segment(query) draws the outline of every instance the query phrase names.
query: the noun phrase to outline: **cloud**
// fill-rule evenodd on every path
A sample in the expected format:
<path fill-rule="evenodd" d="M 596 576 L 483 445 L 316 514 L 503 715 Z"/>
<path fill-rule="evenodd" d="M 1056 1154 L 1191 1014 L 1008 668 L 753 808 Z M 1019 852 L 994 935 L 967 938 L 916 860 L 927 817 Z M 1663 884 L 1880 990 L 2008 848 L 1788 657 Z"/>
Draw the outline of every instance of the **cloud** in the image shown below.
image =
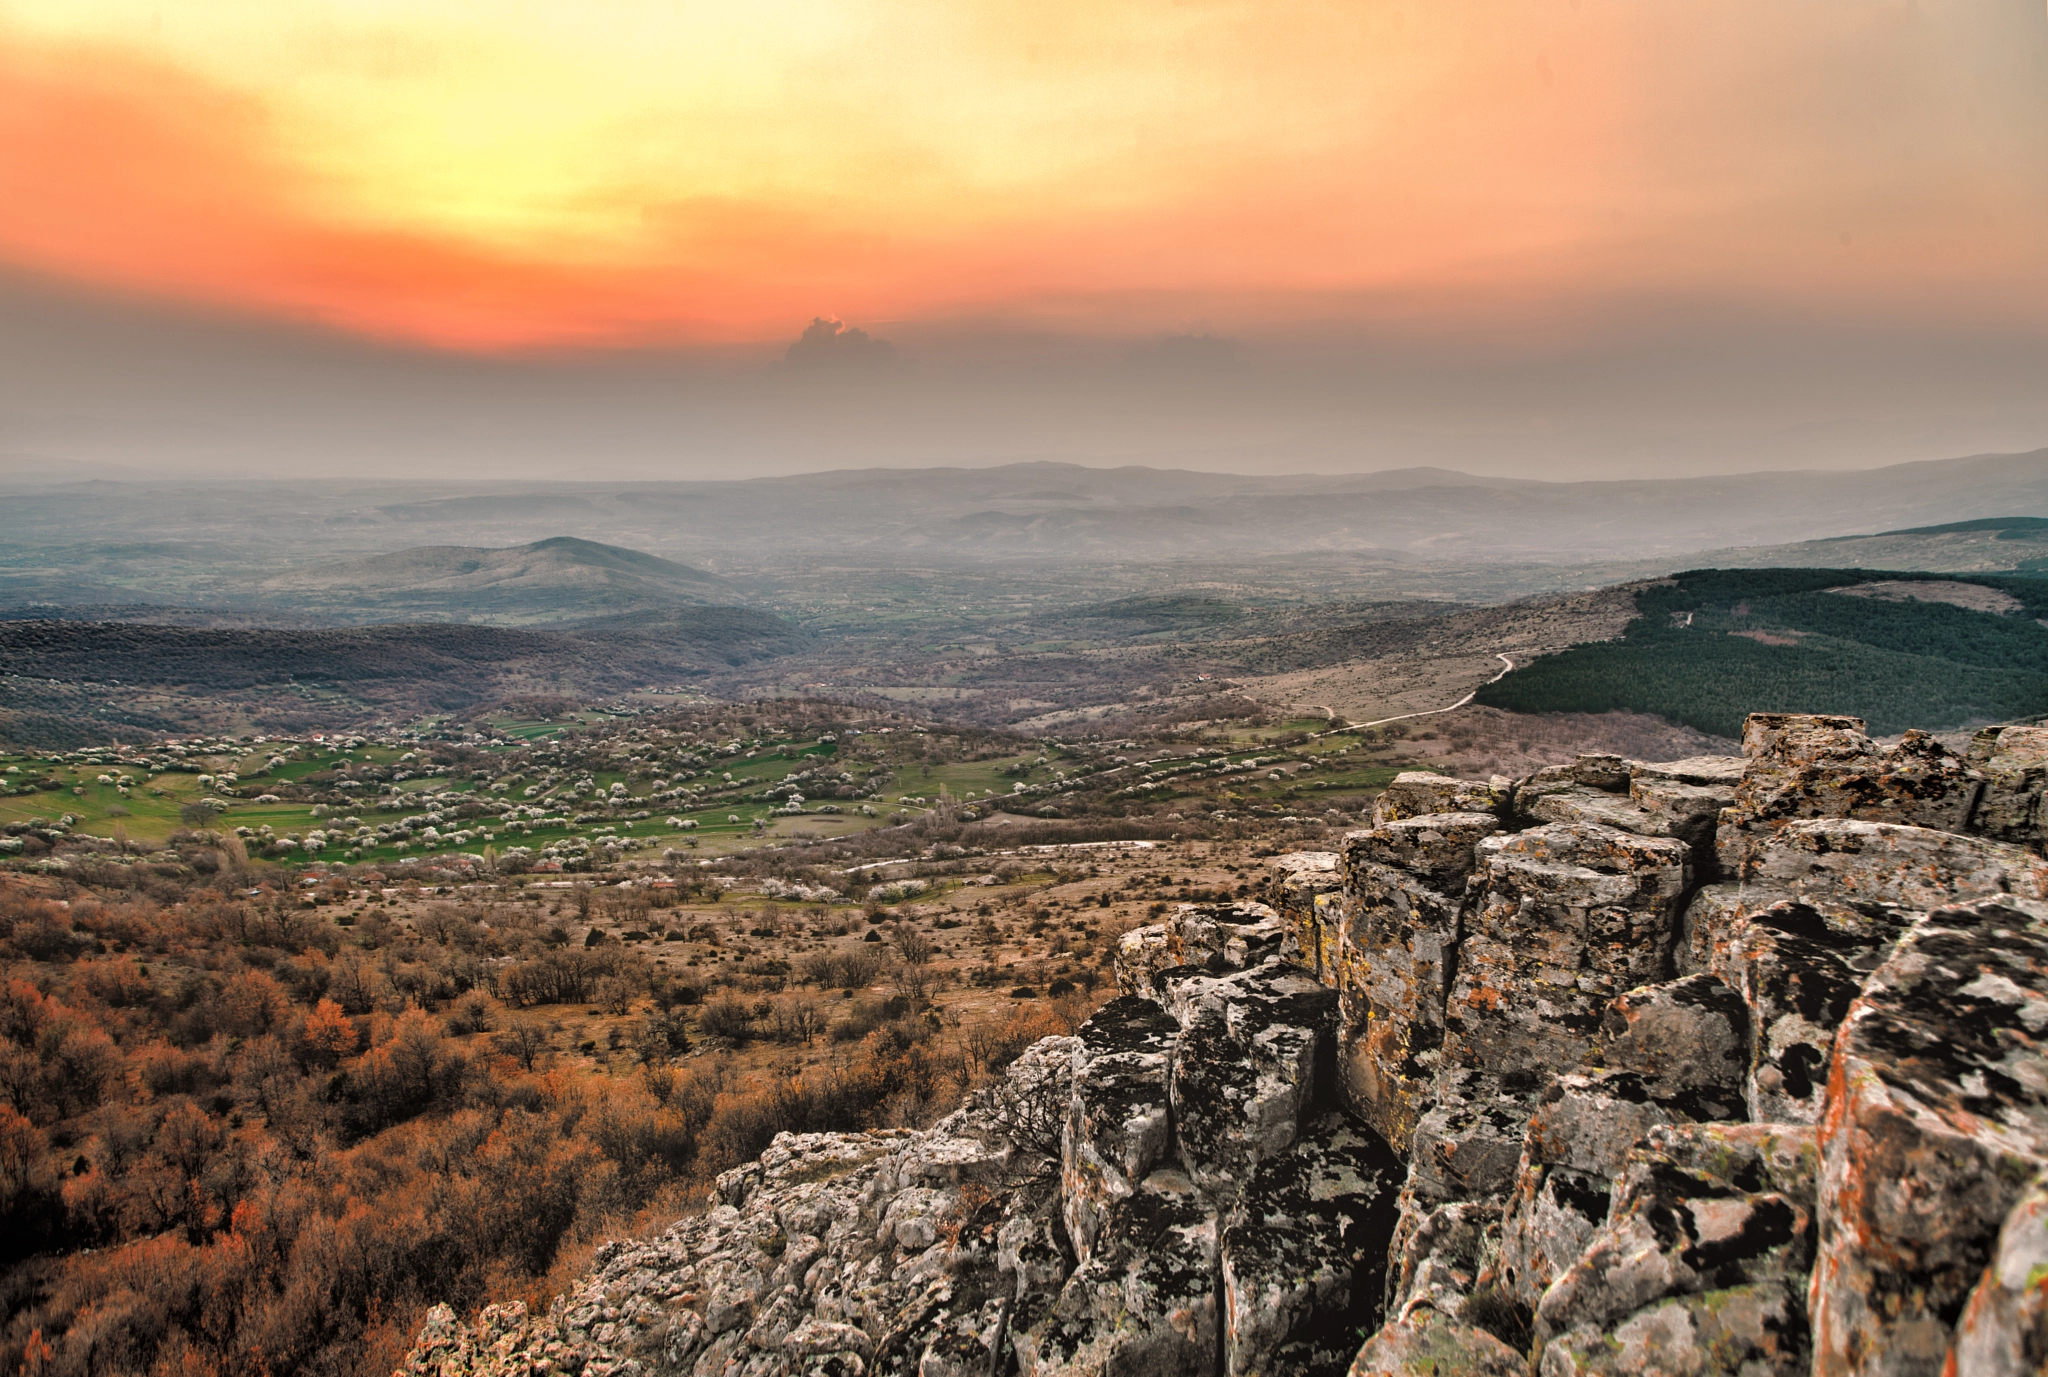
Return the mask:
<path fill-rule="evenodd" d="M 785 364 L 792 369 L 821 371 L 870 370 L 886 367 L 896 360 L 896 350 L 889 341 L 877 338 L 858 328 L 848 326 L 836 319 L 821 316 L 814 318 L 798 340 L 789 346 L 784 357 Z"/>

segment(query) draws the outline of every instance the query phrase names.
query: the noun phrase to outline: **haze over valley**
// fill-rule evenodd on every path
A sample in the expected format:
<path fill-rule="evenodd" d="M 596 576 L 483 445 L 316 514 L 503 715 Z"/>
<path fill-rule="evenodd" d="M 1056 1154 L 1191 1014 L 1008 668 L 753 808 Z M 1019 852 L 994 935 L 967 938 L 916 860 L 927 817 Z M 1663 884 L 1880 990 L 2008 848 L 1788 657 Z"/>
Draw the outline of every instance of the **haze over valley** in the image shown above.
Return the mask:
<path fill-rule="evenodd" d="M 2040 0 L 1103 0 L 1018 6 L 983 0 L 291 0 L 9 0 L 0 10 L 0 1377 L 2039 1377 L 2048 1362 L 2048 14 Z"/>

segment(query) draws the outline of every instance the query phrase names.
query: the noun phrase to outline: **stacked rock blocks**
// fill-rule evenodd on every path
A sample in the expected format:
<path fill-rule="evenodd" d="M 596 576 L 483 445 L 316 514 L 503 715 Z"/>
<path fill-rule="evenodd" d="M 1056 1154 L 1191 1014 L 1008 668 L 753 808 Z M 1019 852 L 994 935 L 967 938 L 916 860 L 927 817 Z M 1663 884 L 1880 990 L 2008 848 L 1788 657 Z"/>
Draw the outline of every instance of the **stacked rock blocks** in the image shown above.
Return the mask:
<path fill-rule="evenodd" d="M 1115 997 L 1071 1037 L 1045 1040 L 933 1130 L 781 1136 L 760 1160 L 719 1179 L 719 1205 L 651 1242 L 608 1245 L 595 1272 L 543 1317 L 496 1306 L 466 1324 L 438 1309 L 406 1364 L 407 1373 L 978 1374 L 1543 1374 L 2017 1374 L 2048 1370 L 2048 868 L 2041 856 L 2048 729 L 1986 728 L 1960 755 L 1919 732 L 1883 748 L 1852 718 L 1758 714 L 1747 723 L 1743 756 L 1649 764 L 1596 755 L 1516 781 L 1401 775 L 1340 853 L 1283 857 L 1275 905 L 1189 906 L 1124 938 Z"/>

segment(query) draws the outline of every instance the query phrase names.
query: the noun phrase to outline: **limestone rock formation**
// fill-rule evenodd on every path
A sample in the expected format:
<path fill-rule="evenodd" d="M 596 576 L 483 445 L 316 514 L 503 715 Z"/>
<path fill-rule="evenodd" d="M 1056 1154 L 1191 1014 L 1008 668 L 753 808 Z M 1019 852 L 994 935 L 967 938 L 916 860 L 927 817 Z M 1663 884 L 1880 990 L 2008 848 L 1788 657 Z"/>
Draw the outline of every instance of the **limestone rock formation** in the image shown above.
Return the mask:
<path fill-rule="evenodd" d="M 779 1136 L 761 1159 L 719 1178 L 716 1205 L 650 1241 L 607 1245 L 593 1272 L 543 1316 L 499 1305 L 467 1321 L 437 1309 L 405 1364 L 407 1374 L 885 1374 L 1097 1377 L 1222 1372 L 1232 1377 L 1560 1377 L 1607 1374 L 1998 1376 L 2048 1371 L 2048 863 L 2042 859 L 2048 728 L 1987 728 L 1961 756 L 1920 733 L 1881 747 L 1851 718 L 1764 714 L 1749 720 L 1742 756 L 1650 764 L 1597 755 L 1514 782 L 1402 774 L 1340 853 L 1282 858 L 1276 904 L 1186 905 L 1120 943 L 1114 997 L 1072 1037 L 1043 1040 L 931 1130 Z"/>

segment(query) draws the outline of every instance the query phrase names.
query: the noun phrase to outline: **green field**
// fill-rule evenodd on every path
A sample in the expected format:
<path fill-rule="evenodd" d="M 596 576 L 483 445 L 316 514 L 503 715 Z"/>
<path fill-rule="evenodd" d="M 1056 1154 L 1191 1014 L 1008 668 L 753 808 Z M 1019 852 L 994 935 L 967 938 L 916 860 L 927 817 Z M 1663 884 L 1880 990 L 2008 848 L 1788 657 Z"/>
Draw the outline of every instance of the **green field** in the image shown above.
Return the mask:
<path fill-rule="evenodd" d="M 687 799 L 653 799 L 657 786 L 622 769 L 564 770 L 588 786 L 567 800 L 558 789 L 540 789 L 520 768 L 533 769 L 519 748 L 585 725 L 580 719 L 567 724 L 509 720 L 487 724 L 508 742 L 464 768 L 463 776 L 420 776 L 394 781 L 395 793 L 364 792 L 344 803 L 260 802 L 268 790 L 296 784 L 345 760 L 394 770 L 406 765 L 405 745 L 366 745 L 344 753 L 316 743 L 274 740 L 206 750 L 176 761 L 157 750 L 120 760 L 110 751 L 0 755 L 0 826 L 29 823 L 156 848 L 188 822 L 179 810 L 207 798 L 221 804 L 214 828 L 248 833 L 252 859 L 288 863 L 317 859 L 373 863 L 524 847 L 536 853 L 574 839 L 633 838 L 642 850 L 672 846 L 705 848 L 708 854 L 804 830 L 809 835 L 846 835 L 951 801 L 1008 793 L 1018 778 L 1047 779 L 1055 765 L 1036 766 L 1037 752 L 996 760 L 892 767 L 889 783 L 876 798 L 808 800 L 802 813 L 778 812 L 780 801 L 742 797 L 798 771 L 836 759 L 836 741 L 756 740 L 697 774 L 705 796 Z M 624 786 L 623 803 L 586 822 L 468 819 L 436 830 L 464 838 L 443 844 L 358 837 L 357 829 L 457 808 L 466 800 L 504 800 L 545 810 L 550 819 L 573 818 L 616 786 Z M 233 769 L 236 797 L 223 797 L 201 779 Z M 314 832 L 326 834 L 327 846 L 309 854 L 304 842 Z M 266 836 L 299 843 L 289 850 L 261 844 Z M 501 758 L 503 773 L 492 774 L 490 756 Z"/>

